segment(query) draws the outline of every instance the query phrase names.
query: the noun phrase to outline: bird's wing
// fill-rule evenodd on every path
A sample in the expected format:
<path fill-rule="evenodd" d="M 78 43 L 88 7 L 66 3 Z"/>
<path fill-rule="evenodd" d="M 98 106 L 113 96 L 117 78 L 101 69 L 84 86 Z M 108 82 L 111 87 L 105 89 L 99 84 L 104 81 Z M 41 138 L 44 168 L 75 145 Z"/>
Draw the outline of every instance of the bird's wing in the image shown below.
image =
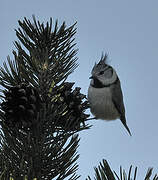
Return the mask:
<path fill-rule="evenodd" d="M 115 84 L 112 88 L 112 99 L 114 104 L 120 115 L 120 119 L 123 124 L 131 136 L 131 133 L 126 123 L 125 110 L 124 104 L 123 101 L 123 96 L 121 88 L 120 81 L 118 78 Z"/>

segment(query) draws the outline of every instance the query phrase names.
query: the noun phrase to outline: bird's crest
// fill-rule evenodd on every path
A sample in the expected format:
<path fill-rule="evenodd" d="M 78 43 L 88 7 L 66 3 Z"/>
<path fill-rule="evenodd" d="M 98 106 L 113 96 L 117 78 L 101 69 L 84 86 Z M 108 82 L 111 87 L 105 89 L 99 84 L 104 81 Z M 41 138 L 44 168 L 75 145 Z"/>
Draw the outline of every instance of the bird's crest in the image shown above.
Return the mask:
<path fill-rule="evenodd" d="M 100 60 L 98 64 L 104 64 L 102 63 L 107 64 L 107 59 L 108 55 L 106 53 L 104 54 L 103 52 Z"/>
<path fill-rule="evenodd" d="M 104 54 L 103 52 L 100 60 L 97 65 L 96 61 L 94 67 L 99 67 L 97 68 L 102 67 L 106 67 L 108 63 L 107 64 L 107 59 L 108 55 L 106 53 Z"/>

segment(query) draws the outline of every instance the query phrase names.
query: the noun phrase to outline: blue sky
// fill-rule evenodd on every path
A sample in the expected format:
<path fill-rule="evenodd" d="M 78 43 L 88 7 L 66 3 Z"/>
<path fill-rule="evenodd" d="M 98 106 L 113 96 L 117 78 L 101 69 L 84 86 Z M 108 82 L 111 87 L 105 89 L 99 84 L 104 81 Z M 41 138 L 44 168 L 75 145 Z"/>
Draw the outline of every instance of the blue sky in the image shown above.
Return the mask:
<path fill-rule="evenodd" d="M 0 7 L 0 16 L 1 20 L 0 37 L 1 43 L 0 62 L 5 61 L 8 54 L 12 57 L 13 41 L 17 39 L 15 33 L 14 29 L 18 27 L 17 21 L 25 16 L 31 19 L 33 13 L 40 21 L 47 21 L 51 17 L 59 20 L 59 24 L 65 21 L 68 26 L 77 21 L 76 47 L 79 48 L 78 57 L 79 66 L 73 74 L 69 77 L 69 81 L 74 81 L 76 85 L 81 87 L 84 94 L 87 94 L 87 90 L 89 85 L 89 78 L 91 70 L 95 62 L 99 60 L 103 51 L 109 53 L 109 62 L 117 71 L 121 81 L 126 109 L 126 116 L 128 125 L 133 135 L 131 138 L 119 120 L 111 122 L 107 122 L 100 120 L 91 121 L 90 124 L 94 126 L 90 130 L 81 132 L 80 146 L 78 150 L 80 154 L 79 165 L 80 163 L 78 174 L 82 175 L 81 179 L 85 179 L 87 175 L 94 176 L 93 167 L 98 165 L 103 158 L 107 160 L 113 169 L 118 173 L 120 165 L 127 170 L 131 164 L 138 167 L 138 179 L 143 179 L 148 167 L 154 167 L 154 173 L 158 172 L 158 120 L 157 116 L 158 108 L 158 79 L 158 72 L 157 68 L 158 64 L 158 0 L 121 0 L 117 1 L 111 0 L 49 0 L 45 1 L 17 0 L 13 1 L 5 0 L 1 0 Z"/>

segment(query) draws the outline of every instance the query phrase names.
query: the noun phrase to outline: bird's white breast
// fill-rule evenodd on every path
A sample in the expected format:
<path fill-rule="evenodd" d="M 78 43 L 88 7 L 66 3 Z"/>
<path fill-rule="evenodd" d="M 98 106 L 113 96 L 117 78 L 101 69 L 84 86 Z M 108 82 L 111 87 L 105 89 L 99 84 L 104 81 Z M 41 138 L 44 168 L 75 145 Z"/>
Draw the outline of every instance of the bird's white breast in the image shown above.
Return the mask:
<path fill-rule="evenodd" d="M 99 119 L 108 120 L 113 120 L 118 118 L 119 116 L 119 114 L 113 103 L 112 99 L 112 95 L 110 87 L 99 88 L 95 88 L 91 86 L 90 86 L 88 90 L 88 99 L 90 103 L 90 105 L 91 111 L 94 116 Z"/>

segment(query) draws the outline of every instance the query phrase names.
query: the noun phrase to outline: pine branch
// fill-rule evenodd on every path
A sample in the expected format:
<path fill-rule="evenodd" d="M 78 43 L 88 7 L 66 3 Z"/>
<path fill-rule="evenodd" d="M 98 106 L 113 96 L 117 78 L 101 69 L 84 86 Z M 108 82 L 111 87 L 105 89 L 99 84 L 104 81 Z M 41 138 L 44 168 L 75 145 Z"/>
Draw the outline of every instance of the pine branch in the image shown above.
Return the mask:
<path fill-rule="evenodd" d="M 76 152 L 79 143 L 79 139 L 76 133 L 90 127 L 84 123 L 88 116 L 85 112 L 89 105 L 84 95 L 80 93 L 80 88 L 72 89 L 74 83 L 65 82 L 67 78 L 74 70 L 78 65 L 76 56 L 77 50 L 75 49 L 74 36 L 76 32 L 75 24 L 67 28 L 64 22 L 58 29 L 58 21 L 55 22 L 54 31 L 52 28 L 52 19 L 44 25 L 38 21 L 33 16 L 33 23 L 25 17 L 23 21 L 19 21 L 19 28 L 15 31 L 19 41 L 15 41 L 15 46 L 17 50 L 13 52 L 14 60 L 7 59 L 7 63 L 0 67 L 0 84 L 2 87 L 1 91 L 3 92 L 0 113 L 0 122 L 2 130 L 0 134 L 1 138 L 0 147 L 1 145 L 0 154 L 0 169 L 1 179 L 7 179 L 11 177 L 16 180 L 20 179 L 32 179 L 36 178 L 41 180 L 44 179 L 50 180 L 54 178 L 59 180 L 68 177 L 72 180 L 76 180 L 79 177 L 76 173 L 78 166 L 76 162 L 79 156 Z"/>
<path fill-rule="evenodd" d="M 130 166 L 128 174 L 127 174 L 125 170 L 122 171 L 122 167 L 120 167 L 120 178 L 119 175 L 114 171 L 112 171 L 107 161 L 103 159 L 103 162 L 101 163 L 100 164 L 96 169 L 96 167 L 94 168 L 95 172 L 95 175 L 94 179 L 97 180 L 117 180 L 115 179 L 122 180 L 136 180 L 137 171 L 137 167 L 135 168 L 133 177 L 133 179 L 131 174 L 132 168 L 132 166 Z M 144 180 L 150 180 L 151 176 L 152 176 L 152 172 L 153 168 L 149 168 L 146 175 Z M 157 174 L 156 174 L 153 179 L 154 180 L 158 180 L 158 178 Z M 85 180 L 91 180 L 90 176 L 87 176 L 89 177 Z"/>
<path fill-rule="evenodd" d="M 97 169 L 95 166 L 94 171 L 95 169 L 95 175 L 94 179 L 97 180 L 115 180 L 114 174 L 113 173 L 107 161 L 105 160 L 103 160 L 102 164 L 101 162 Z M 85 180 L 91 180 L 90 176 L 87 176 L 89 177 Z"/>

